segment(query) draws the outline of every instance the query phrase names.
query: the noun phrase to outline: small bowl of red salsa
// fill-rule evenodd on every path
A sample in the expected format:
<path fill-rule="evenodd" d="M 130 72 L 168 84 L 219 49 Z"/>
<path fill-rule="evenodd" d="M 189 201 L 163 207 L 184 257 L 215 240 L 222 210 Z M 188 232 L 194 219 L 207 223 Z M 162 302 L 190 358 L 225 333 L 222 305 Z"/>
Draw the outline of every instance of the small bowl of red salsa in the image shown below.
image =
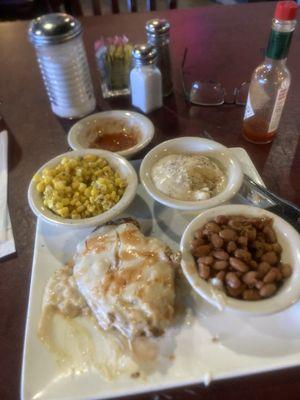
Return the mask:
<path fill-rule="evenodd" d="M 117 153 L 127 158 L 131 157 L 147 146 L 151 141 L 154 135 L 154 127 L 152 123 L 148 118 L 141 114 L 136 112 L 119 110 L 114 110 L 96 113 L 82 119 L 72 126 L 68 134 L 68 141 L 69 145 L 73 150 L 92 149 L 98 149 L 105 150 Z"/>

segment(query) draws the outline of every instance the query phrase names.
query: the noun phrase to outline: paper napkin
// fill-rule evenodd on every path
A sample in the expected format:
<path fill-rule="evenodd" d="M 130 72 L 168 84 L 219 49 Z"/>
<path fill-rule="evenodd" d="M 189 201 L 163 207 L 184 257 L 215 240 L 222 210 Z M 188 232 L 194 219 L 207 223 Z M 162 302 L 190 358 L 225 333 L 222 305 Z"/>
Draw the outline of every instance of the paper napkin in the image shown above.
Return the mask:
<path fill-rule="evenodd" d="M 7 167 L 8 145 L 8 135 L 6 130 L 0 131 L 0 258 L 4 257 L 10 254 L 15 252 L 15 244 L 12 229 L 10 218 L 7 205 Z"/>

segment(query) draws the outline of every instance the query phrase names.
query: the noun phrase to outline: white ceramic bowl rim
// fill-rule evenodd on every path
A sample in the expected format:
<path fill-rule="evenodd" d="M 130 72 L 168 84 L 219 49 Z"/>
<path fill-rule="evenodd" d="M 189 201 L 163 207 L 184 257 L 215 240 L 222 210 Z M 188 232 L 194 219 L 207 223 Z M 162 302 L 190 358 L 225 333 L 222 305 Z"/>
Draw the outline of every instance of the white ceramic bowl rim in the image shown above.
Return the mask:
<path fill-rule="evenodd" d="M 180 249 L 182 253 L 182 260 L 181 265 L 184 274 L 187 279 L 196 293 L 202 297 L 211 304 L 221 309 L 228 309 L 244 313 L 249 313 L 257 315 L 263 315 L 280 311 L 288 307 L 300 299 L 300 236 L 296 230 L 288 223 L 278 216 L 266 210 L 252 206 L 235 204 L 230 205 L 224 205 L 207 210 L 203 212 L 190 222 L 183 234 L 180 245 Z M 210 220 L 219 214 L 226 215 L 267 216 L 273 218 L 274 226 L 280 244 L 284 243 L 282 257 L 284 262 L 290 262 L 293 268 L 293 273 L 291 277 L 286 280 L 273 297 L 266 299 L 255 301 L 250 301 L 238 300 L 225 295 L 222 291 L 217 290 L 208 282 L 199 277 L 195 261 L 190 251 L 190 245 L 194 232 Z"/>
<path fill-rule="evenodd" d="M 43 206 L 41 197 L 36 188 L 36 184 L 33 178 L 31 179 L 28 190 L 28 202 L 34 214 L 39 217 L 50 223 L 63 226 L 74 227 L 84 227 L 100 225 L 110 220 L 115 217 L 127 208 L 134 198 L 136 193 L 138 181 L 136 172 L 131 164 L 124 158 L 118 154 L 103 150 L 93 149 L 88 149 L 84 150 L 72 151 L 61 154 L 50 160 L 41 167 L 38 170 L 35 174 L 40 174 L 44 169 L 58 164 L 62 158 L 66 157 L 68 158 L 82 156 L 89 154 L 94 154 L 107 160 L 114 169 L 117 169 L 122 177 L 127 180 L 127 186 L 121 199 L 110 209 L 103 213 L 93 217 L 81 219 L 77 219 L 63 218 L 55 214 L 50 210 Z"/>
<path fill-rule="evenodd" d="M 87 149 L 81 145 L 78 140 L 78 137 L 85 134 L 86 130 L 86 124 L 91 120 L 97 119 L 99 120 L 103 119 L 110 118 L 122 119 L 130 121 L 134 124 L 139 126 L 140 132 L 140 137 L 138 143 L 134 146 L 127 149 L 116 152 L 118 154 L 124 157 L 128 157 L 133 155 L 138 152 L 144 148 L 152 141 L 155 131 L 154 126 L 150 119 L 143 115 L 137 112 L 122 110 L 112 110 L 108 111 L 105 111 L 92 114 L 82 119 L 72 126 L 68 134 L 68 145 L 74 150 Z"/>
<path fill-rule="evenodd" d="M 208 139 L 196 137 L 182 137 L 166 141 L 158 145 L 148 152 L 142 162 L 140 169 L 140 175 L 141 181 L 148 193 L 157 201 L 167 206 L 184 210 L 197 210 L 210 208 L 218 205 L 230 199 L 239 191 L 243 178 L 241 167 L 237 159 L 230 153 L 228 148 L 217 142 Z M 226 187 L 223 191 L 207 200 L 191 201 L 186 201 L 174 199 L 168 196 L 157 189 L 152 180 L 151 175 L 151 170 L 155 160 L 159 160 L 162 156 L 171 153 L 168 150 L 174 146 L 179 146 L 179 144 L 186 145 L 201 144 L 207 147 L 205 150 L 195 150 L 191 151 L 183 149 L 182 151 L 176 150 L 172 151 L 173 154 L 184 153 L 197 153 L 209 156 L 214 153 L 218 152 L 231 166 L 232 174 L 228 176 L 228 182 Z"/>

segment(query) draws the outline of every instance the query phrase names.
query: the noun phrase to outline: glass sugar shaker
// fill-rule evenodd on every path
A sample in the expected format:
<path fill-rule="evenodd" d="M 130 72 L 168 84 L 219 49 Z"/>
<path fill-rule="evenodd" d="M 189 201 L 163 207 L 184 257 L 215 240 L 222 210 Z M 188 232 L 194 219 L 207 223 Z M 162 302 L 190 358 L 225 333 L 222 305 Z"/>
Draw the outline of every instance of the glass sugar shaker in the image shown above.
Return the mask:
<path fill-rule="evenodd" d="M 148 113 L 162 107 L 163 102 L 162 99 L 162 79 L 160 71 L 156 65 L 157 59 L 157 51 L 154 46 L 146 45 L 136 45 L 133 49 L 132 54 L 134 66 L 130 73 L 130 77 L 131 95 L 132 105 L 140 109 L 145 113 Z"/>
<path fill-rule="evenodd" d="M 92 112 L 95 108 L 96 104 L 87 60 L 82 38 L 82 26 L 80 22 L 72 16 L 61 13 L 54 13 L 45 15 L 31 21 L 28 32 L 30 41 L 32 42 L 35 48 L 39 65 L 46 89 L 51 103 L 52 111 L 61 118 L 78 118 L 86 115 Z"/>
<path fill-rule="evenodd" d="M 173 90 L 172 78 L 171 63 L 170 52 L 169 48 L 170 36 L 169 38 L 170 23 L 165 19 L 161 19 L 157 18 L 149 20 L 146 24 L 146 31 L 147 35 L 148 43 L 155 46 L 158 52 L 158 60 L 157 64 L 162 74 L 163 96 L 167 96 L 171 94 Z"/>

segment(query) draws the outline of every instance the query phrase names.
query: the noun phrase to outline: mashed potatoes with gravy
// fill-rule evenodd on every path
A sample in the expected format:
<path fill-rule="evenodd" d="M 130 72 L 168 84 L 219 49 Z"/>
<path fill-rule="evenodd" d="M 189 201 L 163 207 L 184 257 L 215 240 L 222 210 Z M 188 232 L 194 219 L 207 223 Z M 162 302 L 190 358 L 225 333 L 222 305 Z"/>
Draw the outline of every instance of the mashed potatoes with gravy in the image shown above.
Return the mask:
<path fill-rule="evenodd" d="M 176 154 L 170 154 L 160 159 L 152 168 L 151 175 L 153 181 L 155 185 L 160 191 L 168 196 L 177 200 L 191 201 L 204 200 L 214 196 L 224 189 L 226 182 L 226 175 L 213 160 L 208 157 L 200 155 Z"/>

